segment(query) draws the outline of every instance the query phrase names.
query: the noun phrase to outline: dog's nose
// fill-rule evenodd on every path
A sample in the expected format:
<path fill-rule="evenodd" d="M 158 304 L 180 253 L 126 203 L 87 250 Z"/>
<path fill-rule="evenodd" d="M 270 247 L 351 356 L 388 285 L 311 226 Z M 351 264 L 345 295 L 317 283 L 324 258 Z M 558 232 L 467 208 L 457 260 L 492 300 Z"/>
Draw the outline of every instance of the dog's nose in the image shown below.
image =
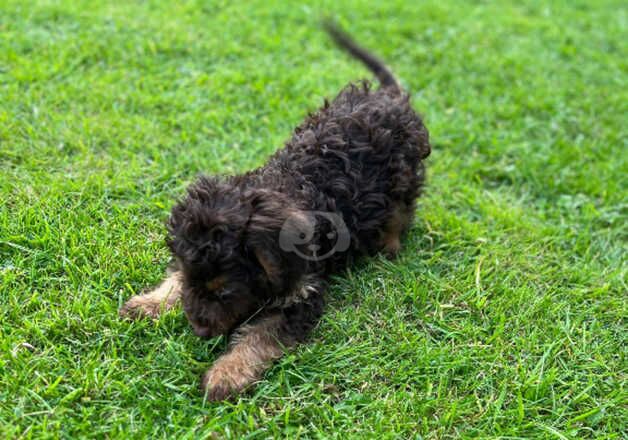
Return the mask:
<path fill-rule="evenodd" d="M 201 326 L 193 324 L 192 325 L 193 331 L 196 336 L 203 338 L 209 338 L 212 336 L 212 332 L 210 327 L 208 326 Z"/>
<path fill-rule="evenodd" d="M 314 252 L 318 251 L 321 247 L 320 245 L 312 244 L 310 244 L 307 248 L 313 252 Z"/>

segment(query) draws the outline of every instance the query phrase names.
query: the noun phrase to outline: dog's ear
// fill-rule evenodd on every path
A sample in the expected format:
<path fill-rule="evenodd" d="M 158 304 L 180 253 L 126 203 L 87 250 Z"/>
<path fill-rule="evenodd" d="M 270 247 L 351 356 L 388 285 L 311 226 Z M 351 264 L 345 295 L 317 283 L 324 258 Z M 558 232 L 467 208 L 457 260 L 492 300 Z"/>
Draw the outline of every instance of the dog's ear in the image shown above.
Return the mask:
<path fill-rule="evenodd" d="M 266 246 L 253 245 L 251 248 L 256 260 L 263 270 L 266 277 L 271 286 L 280 289 L 283 287 L 282 270 L 282 258 Z"/>
<path fill-rule="evenodd" d="M 290 219 L 298 218 L 305 215 L 297 207 L 291 206 L 290 202 L 283 194 L 266 190 L 255 190 L 245 195 L 251 209 L 251 213 L 246 232 L 246 246 L 263 271 L 274 291 L 283 291 L 302 269 L 303 262 L 294 255 L 289 253 L 281 246 L 280 237 L 283 230 L 291 225 Z"/>

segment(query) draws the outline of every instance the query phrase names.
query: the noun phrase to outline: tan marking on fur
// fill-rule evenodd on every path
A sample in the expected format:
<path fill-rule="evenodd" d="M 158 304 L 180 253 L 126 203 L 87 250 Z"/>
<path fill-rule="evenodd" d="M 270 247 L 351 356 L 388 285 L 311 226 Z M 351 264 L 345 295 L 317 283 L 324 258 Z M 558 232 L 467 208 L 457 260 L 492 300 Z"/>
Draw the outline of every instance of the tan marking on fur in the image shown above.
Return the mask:
<path fill-rule="evenodd" d="M 213 291 L 217 290 L 223 287 L 226 281 L 226 276 L 222 275 L 214 278 L 208 282 L 207 282 L 206 286 L 208 290 Z"/>
<path fill-rule="evenodd" d="M 401 249 L 401 243 L 400 239 L 402 235 L 412 222 L 414 208 L 400 203 L 394 207 L 392 214 L 383 231 L 381 239 L 381 246 L 382 252 L 386 254 L 389 258 L 393 258 L 398 254 Z"/>
<path fill-rule="evenodd" d="M 153 319 L 157 319 L 161 313 L 174 307 L 181 294 L 181 272 L 174 272 L 167 277 L 157 288 L 145 294 L 135 296 L 128 300 L 119 311 L 120 316 L 130 318 L 149 317 Z"/>
<path fill-rule="evenodd" d="M 220 357 L 206 373 L 202 380 L 202 387 L 206 394 L 208 400 L 222 400 L 244 390 L 261 379 L 263 374 L 270 366 L 273 361 L 281 357 L 285 348 L 279 341 L 277 337 L 282 318 L 279 314 L 264 319 L 257 323 L 244 326 L 238 330 L 232 339 L 229 352 Z"/>
<path fill-rule="evenodd" d="M 259 249 L 255 249 L 254 253 L 258 261 L 262 267 L 268 278 L 272 281 L 276 280 L 280 274 L 278 268 L 273 265 L 268 257 L 263 250 Z"/>

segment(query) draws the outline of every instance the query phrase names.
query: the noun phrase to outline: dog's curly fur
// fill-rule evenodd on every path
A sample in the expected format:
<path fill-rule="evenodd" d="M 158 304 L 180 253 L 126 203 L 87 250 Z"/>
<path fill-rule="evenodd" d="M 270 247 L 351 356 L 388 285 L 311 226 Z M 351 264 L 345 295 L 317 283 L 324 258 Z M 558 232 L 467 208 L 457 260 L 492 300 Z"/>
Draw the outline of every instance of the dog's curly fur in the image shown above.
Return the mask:
<path fill-rule="evenodd" d="M 399 251 L 399 238 L 412 222 L 416 201 L 424 181 L 424 160 L 430 153 L 428 132 L 393 77 L 381 62 L 354 43 L 334 26 L 327 29 L 338 44 L 367 65 L 378 77 L 381 87 L 375 91 L 367 82 L 348 85 L 336 98 L 306 118 L 283 148 L 270 158 L 266 165 L 242 175 L 227 177 L 202 177 L 188 189 L 187 196 L 175 205 L 168 221 L 168 245 L 176 261 L 175 272 L 153 293 L 131 299 L 120 312 L 125 316 L 143 314 L 157 315 L 155 303 L 167 309 L 173 305 L 173 298 L 181 297 L 185 313 L 196 334 L 203 337 L 233 333 L 230 351 L 217 361 L 204 377 L 202 385 L 209 399 L 222 399 L 243 389 L 259 379 L 268 365 L 288 348 L 304 340 L 321 316 L 324 303 L 323 293 L 328 276 L 351 263 L 357 256 L 383 252 L 392 256 Z M 282 249 L 279 243 L 281 230 L 288 220 L 307 223 L 312 221 L 306 214 L 312 211 L 334 213 L 341 216 L 350 235 L 350 244 L 347 249 L 320 261 L 304 259 Z M 312 243 L 327 250 L 334 245 L 334 224 L 320 221 L 313 225 Z"/>

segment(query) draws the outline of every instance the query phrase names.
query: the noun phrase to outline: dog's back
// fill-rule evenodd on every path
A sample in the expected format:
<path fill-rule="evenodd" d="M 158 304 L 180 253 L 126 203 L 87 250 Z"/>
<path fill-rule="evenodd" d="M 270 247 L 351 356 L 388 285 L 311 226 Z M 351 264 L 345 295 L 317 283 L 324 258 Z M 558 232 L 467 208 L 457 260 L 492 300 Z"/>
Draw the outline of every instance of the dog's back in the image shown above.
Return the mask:
<path fill-rule="evenodd" d="M 298 181 L 283 190 L 291 192 L 302 192 L 301 198 L 310 202 L 309 209 L 341 213 L 352 235 L 352 250 L 361 253 L 372 253 L 382 249 L 382 231 L 386 231 L 392 221 L 398 223 L 394 228 L 405 230 L 413 217 L 415 203 L 424 181 L 424 167 L 422 162 L 430 153 L 428 131 L 409 103 L 409 96 L 401 90 L 390 70 L 376 57 L 358 45 L 334 25 L 327 22 L 326 28 L 335 41 L 349 53 L 364 63 L 379 79 L 381 87 L 374 91 L 367 81 L 346 86 L 331 103 L 325 102 L 324 106 L 307 118 L 296 130 L 284 149 L 279 151 L 273 159 L 281 163 L 282 168 L 290 170 Z"/>

